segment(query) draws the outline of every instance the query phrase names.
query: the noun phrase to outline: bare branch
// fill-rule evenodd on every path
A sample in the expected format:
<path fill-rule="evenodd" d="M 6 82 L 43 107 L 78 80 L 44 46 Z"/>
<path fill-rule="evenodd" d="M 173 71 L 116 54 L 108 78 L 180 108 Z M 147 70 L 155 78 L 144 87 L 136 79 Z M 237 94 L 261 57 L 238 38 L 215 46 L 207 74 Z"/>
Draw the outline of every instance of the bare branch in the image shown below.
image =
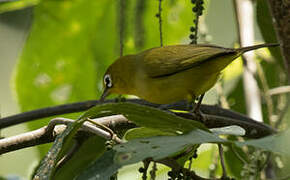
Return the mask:
<path fill-rule="evenodd" d="M 0 139 L 0 154 L 1 154 L 32 146 L 48 143 L 54 141 L 57 135 L 61 134 L 65 129 L 67 124 L 69 124 L 75 121 L 70 119 L 64 118 L 55 118 L 50 121 L 49 125 L 33 131 L 28 132 L 18 135 L 2 139 Z M 118 143 L 122 143 L 123 141 L 119 139 L 116 135 L 113 136 L 108 132 L 95 126 L 88 122 L 85 122 L 82 127 L 81 130 L 95 134 L 104 138 L 108 140 L 114 140 Z M 111 116 L 103 118 L 93 119 L 93 121 L 100 124 L 107 125 L 114 123 L 123 123 L 129 121 L 121 115 L 117 115 L 115 116 Z M 63 125 L 56 125 L 61 124 Z"/>
<path fill-rule="evenodd" d="M 269 95 L 273 96 L 271 95 L 277 95 L 286 93 L 290 93 L 290 86 L 289 85 L 287 86 L 282 86 L 271 89 L 268 91 Z"/>
<path fill-rule="evenodd" d="M 6 117 L 0 118 L 0 129 L 15 125 L 22 123 L 31 121 L 56 115 L 59 115 L 69 113 L 79 112 L 84 111 L 96 105 L 101 104 L 98 100 L 92 100 L 91 101 L 77 102 L 78 103 L 67 104 L 39 109 L 18 114 Z M 246 122 L 250 124 L 253 123 L 253 119 L 239 113 L 226 109 L 220 107 L 215 105 L 205 105 L 201 104 L 200 110 L 204 113 L 210 115 L 214 115 L 226 117 L 234 119 L 239 119 Z M 127 99 L 126 102 L 149 106 L 162 109 L 162 105 L 150 103 L 146 101 L 139 99 Z M 188 105 L 186 101 L 182 101 L 166 106 L 169 109 L 183 110 L 188 111 Z M 115 100 L 107 100 L 102 104 L 109 103 L 115 103 Z M 231 125 L 233 124 L 228 124 Z"/>

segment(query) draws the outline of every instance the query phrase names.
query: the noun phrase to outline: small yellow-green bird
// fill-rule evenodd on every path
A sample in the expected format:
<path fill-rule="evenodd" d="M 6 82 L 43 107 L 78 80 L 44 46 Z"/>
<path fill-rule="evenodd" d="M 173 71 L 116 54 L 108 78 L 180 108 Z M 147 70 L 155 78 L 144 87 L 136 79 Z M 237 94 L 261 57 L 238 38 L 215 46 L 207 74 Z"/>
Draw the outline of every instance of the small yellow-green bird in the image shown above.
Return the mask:
<path fill-rule="evenodd" d="M 280 44 L 261 44 L 257 45 L 235 49 L 222 47 L 211 45 L 176 45 L 154 48 L 132 55 L 128 55 L 118 58 L 107 70 L 103 78 L 104 87 L 104 91 L 101 97 L 102 100 L 111 93 L 134 95 L 153 103 L 162 104 L 168 104 L 182 100 L 187 100 L 191 103 L 198 96 L 203 94 L 211 88 L 217 81 L 222 70 L 234 60 L 245 52 L 265 47 L 276 46 Z"/>

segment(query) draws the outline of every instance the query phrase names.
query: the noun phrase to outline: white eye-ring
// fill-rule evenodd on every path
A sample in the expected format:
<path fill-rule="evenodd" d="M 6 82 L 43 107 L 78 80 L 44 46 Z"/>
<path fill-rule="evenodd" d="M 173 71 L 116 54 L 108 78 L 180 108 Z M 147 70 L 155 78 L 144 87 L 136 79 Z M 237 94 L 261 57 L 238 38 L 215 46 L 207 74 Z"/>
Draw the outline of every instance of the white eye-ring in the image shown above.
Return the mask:
<path fill-rule="evenodd" d="M 106 87 L 111 88 L 113 86 L 112 81 L 110 74 L 106 74 L 104 77 L 104 83 Z"/>

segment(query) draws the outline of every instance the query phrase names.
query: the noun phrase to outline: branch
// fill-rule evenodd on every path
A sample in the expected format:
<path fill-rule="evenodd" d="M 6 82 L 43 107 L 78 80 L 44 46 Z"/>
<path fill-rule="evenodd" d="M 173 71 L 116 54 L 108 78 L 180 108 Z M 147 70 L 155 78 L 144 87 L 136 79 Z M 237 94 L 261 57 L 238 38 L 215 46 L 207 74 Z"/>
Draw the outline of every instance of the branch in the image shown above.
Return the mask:
<path fill-rule="evenodd" d="M 253 138 L 257 138 L 272 134 L 276 132 L 274 129 L 262 123 L 257 122 L 250 118 L 242 114 L 229 110 L 218 107 L 220 106 L 206 105 L 201 105 L 200 109 L 206 117 L 205 124 L 208 128 L 224 127 L 225 126 L 236 125 L 240 126 L 245 129 L 247 133 L 245 137 Z M 57 106 L 40 109 L 11 116 L 0 119 L 0 129 L 21 123 L 30 121 L 41 118 L 68 113 L 83 111 L 88 109 L 97 104 L 102 104 L 98 101 L 86 101 L 82 102 Z M 188 109 L 188 105 L 185 101 L 181 101 L 176 103 L 168 105 L 167 108 L 169 109 L 184 110 L 186 111 Z M 165 106 L 150 103 L 146 101 L 138 99 L 127 99 L 127 102 L 136 103 L 136 104 L 145 105 L 156 108 L 160 108 Z M 177 115 L 186 118 L 196 120 L 196 118 L 193 114 L 189 113 L 174 113 Z M 113 100 L 107 100 L 102 103 L 117 103 Z"/>
<path fill-rule="evenodd" d="M 92 107 L 98 103 L 98 101 L 94 100 L 90 100 L 92 101 L 76 102 L 78 103 L 67 104 L 56 106 L 39 109 L 26 112 L 6 117 L 0 119 L 0 129 L 19 124 L 26 122 L 32 121 L 38 119 L 49 117 L 57 115 L 84 111 Z"/>
<path fill-rule="evenodd" d="M 290 93 L 290 86 L 289 85 L 287 86 L 282 86 L 271 89 L 268 91 L 269 95 L 273 96 L 271 95 L 277 95 L 286 93 Z"/>
<path fill-rule="evenodd" d="M 64 118 L 56 118 L 52 119 L 48 125 L 39 129 L 14 136 L 2 139 L 0 139 L 0 154 L 1 154 L 13 151 L 24 148 L 42 144 L 53 142 L 55 140 L 56 136 L 60 134 L 65 130 L 66 126 L 65 126 L 75 121 L 70 119 Z M 80 130 L 98 135 L 108 140 L 115 140 L 118 144 L 123 142 L 115 135 L 112 136 L 111 133 L 104 130 L 95 126 L 88 122 L 85 122 Z M 114 123 L 128 123 L 128 120 L 121 115 L 114 115 L 116 116 L 102 117 L 104 118 L 91 119 L 96 123 L 108 126 Z M 63 125 L 56 125 L 58 124 L 65 124 Z"/>
<path fill-rule="evenodd" d="M 204 118 L 203 121 L 204 125 L 208 128 L 216 128 L 228 126 L 232 125 L 236 125 L 241 127 L 245 129 L 246 133 L 244 137 L 251 138 L 259 138 L 267 136 L 277 132 L 273 128 L 265 124 L 257 122 L 258 121 L 247 119 L 248 120 L 242 119 L 236 119 L 231 117 L 227 117 L 223 116 L 206 114 L 202 114 Z M 184 118 L 195 120 L 198 119 L 195 114 L 187 113 L 175 113 L 175 114 Z"/>
<path fill-rule="evenodd" d="M 40 128 L 40 129 L 0 140 L 0 154 L 24 148 L 46 143 L 53 142 L 56 136 L 62 132 L 66 128 L 62 125 L 57 127 L 56 125 L 60 123 L 66 125 L 74 121 L 69 119 L 63 118 L 56 118 L 49 122 L 47 127 Z M 275 133 L 275 130 L 265 124 L 259 123 L 246 117 L 234 112 L 227 110 L 222 110 L 218 114 L 223 114 L 223 111 L 228 111 L 228 117 L 221 116 L 217 115 L 203 114 L 204 120 L 204 124 L 209 128 L 214 128 L 227 126 L 232 125 L 236 125 L 240 126 L 246 130 L 246 134 L 245 137 L 253 138 L 257 138 L 266 136 Z M 100 136 L 108 140 L 113 139 L 118 143 L 123 142 L 116 137 L 112 135 L 112 133 L 97 127 L 93 126 L 89 122 L 85 122 L 81 130 L 95 134 Z M 96 123 L 101 124 L 107 126 L 111 125 L 116 126 L 119 124 L 133 124 L 127 120 L 124 116 L 120 115 L 116 115 L 114 116 L 105 117 L 101 118 L 93 119 Z M 174 113 L 177 115 L 185 118 L 194 120 L 198 119 L 197 115 L 190 113 Z M 209 112 L 204 105 L 202 109 L 205 112 Z M 230 117 L 236 117 L 237 115 L 240 119 L 234 119 Z M 214 108 L 208 108 L 211 110 Z"/>

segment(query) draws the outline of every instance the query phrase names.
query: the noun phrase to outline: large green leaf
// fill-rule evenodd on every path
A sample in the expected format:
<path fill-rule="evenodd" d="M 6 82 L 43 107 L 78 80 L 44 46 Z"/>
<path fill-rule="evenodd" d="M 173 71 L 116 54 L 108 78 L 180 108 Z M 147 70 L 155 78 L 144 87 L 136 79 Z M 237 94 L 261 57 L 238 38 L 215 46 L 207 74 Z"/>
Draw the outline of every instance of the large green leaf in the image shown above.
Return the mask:
<path fill-rule="evenodd" d="M 80 149 L 75 153 L 71 159 L 64 164 L 64 166 L 57 170 L 54 179 L 60 179 L 58 180 L 68 179 L 72 179 L 81 172 L 85 170 L 88 165 L 94 161 L 105 152 L 105 139 L 102 138 L 98 136 L 94 136 L 90 137 L 82 143 Z"/>
<path fill-rule="evenodd" d="M 80 179 L 87 179 L 95 177 L 102 177 L 104 180 L 107 179 L 117 171 L 117 169 L 125 165 L 132 164 L 143 160 L 150 157 L 154 160 L 158 160 L 169 156 L 181 151 L 188 146 L 197 144 L 213 142 L 217 142 L 222 143 L 227 142 L 213 134 L 199 129 L 196 129 L 185 135 L 175 136 L 161 136 L 148 138 L 134 139 L 126 143 L 114 146 L 112 150 L 107 152 L 94 163 L 77 178 Z"/>
<path fill-rule="evenodd" d="M 236 142 L 237 145 L 241 147 L 246 145 L 261 149 L 267 151 L 273 152 L 278 154 L 285 155 L 290 157 L 290 150 L 289 152 L 290 146 L 289 140 L 290 138 L 290 129 L 287 130 L 276 135 L 270 136 L 265 137 L 263 138 L 252 140 L 248 140 L 244 142 Z"/>
<path fill-rule="evenodd" d="M 116 163 L 115 162 L 116 152 L 112 150 L 110 151 L 106 152 L 96 161 L 97 162 L 90 164 L 94 166 L 92 168 L 91 166 L 87 169 L 79 176 L 75 179 L 82 180 L 92 179 L 99 180 L 108 180 L 111 176 L 117 172 L 117 171 L 121 166 L 120 164 Z"/>
<path fill-rule="evenodd" d="M 92 108 L 82 115 L 81 118 L 95 118 L 104 116 L 117 114 L 121 114 L 128 118 L 131 121 L 135 123 L 140 126 L 175 133 L 176 131 L 187 132 L 197 128 L 202 129 L 208 131 L 208 130 L 202 123 L 195 121 L 179 117 L 171 113 L 147 106 L 126 102 L 122 102 L 120 103 L 110 103 L 98 105 Z"/>
<path fill-rule="evenodd" d="M 196 144 L 209 143 L 231 143 L 230 141 L 222 139 L 213 134 L 207 132 L 199 129 L 196 129 L 185 135 L 173 136 L 162 136 L 146 138 L 134 139 L 126 143 L 114 146 L 113 150 L 109 151 L 102 156 L 93 163 L 77 178 L 80 179 L 87 179 L 93 177 L 105 177 L 102 179 L 107 179 L 117 171 L 122 166 L 138 162 L 143 160 L 147 158 L 151 158 L 154 160 L 158 160 L 169 156 L 181 151 L 186 147 Z M 280 134 L 267 137 L 256 140 L 250 140 L 243 142 L 234 142 L 239 146 L 249 145 L 255 147 L 268 151 L 283 154 L 289 156 L 288 145 L 283 147 L 282 146 L 286 139 L 289 139 L 290 135 L 290 131 L 289 130 Z"/>
<path fill-rule="evenodd" d="M 113 53 L 115 39 L 114 38 L 116 33 L 106 34 L 114 25 L 114 18 L 115 11 L 113 1 L 68 0 L 61 0 L 57 1 L 47 0 L 43 0 L 34 9 L 34 19 L 30 34 L 25 45 L 17 67 L 15 82 L 17 96 L 21 111 L 25 111 L 60 104 L 90 99 L 94 99 L 99 96 L 102 88 L 98 86 L 98 82 L 102 82 L 102 75 L 104 68 L 113 58 L 118 53 Z M 36 121 L 27 124 L 29 129 L 35 129 L 46 125 L 48 121 Z M 47 146 L 40 152 L 47 152 Z M 76 117 L 76 115 L 72 115 L 67 117 Z"/>

